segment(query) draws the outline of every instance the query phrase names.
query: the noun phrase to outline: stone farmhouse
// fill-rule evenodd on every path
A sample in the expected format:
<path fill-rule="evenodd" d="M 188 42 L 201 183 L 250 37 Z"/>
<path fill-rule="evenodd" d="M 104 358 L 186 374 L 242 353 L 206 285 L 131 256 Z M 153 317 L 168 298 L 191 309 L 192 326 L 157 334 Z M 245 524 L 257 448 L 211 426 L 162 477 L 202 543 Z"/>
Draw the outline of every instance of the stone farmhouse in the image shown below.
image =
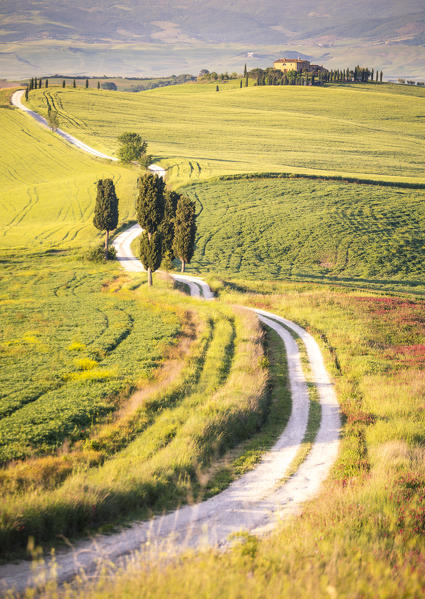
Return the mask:
<path fill-rule="evenodd" d="M 277 60 L 273 62 L 274 69 L 283 71 L 284 72 L 294 71 L 297 72 L 301 72 L 305 71 L 314 73 L 323 72 L 327 72 L 327 69 L 320 65 L 312 64 L 308 60 L 296 59 L 290 59 L 282 58 Z"/>

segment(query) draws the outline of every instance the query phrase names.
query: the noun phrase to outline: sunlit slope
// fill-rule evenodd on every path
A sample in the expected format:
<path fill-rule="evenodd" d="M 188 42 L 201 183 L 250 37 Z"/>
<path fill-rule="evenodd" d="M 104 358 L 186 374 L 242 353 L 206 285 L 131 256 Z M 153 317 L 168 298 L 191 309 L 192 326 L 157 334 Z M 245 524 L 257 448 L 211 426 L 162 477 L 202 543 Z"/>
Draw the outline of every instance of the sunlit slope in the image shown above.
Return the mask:
<path fill-rule="evenodd" d="M 425 280 L 425 190 L 317 180 L 256 178 L 230 181 L 214 181 L 185 187 L 185 192 L 197 199 L 202 208 L 198 221 L 198 236 L 196 250 L 190 267 L 202 272 L 211 271 L 263 279 L 295 277 L 321 279 L 342 279 L 395 282 L 424 286 Z"/>
<path fill-rule="evenodd" d="M 92 226 L 93 211 L 96 192 L 95 182 L 98 178 L 113 177 L 116 183 L 120 202 L 120 220 L 126 220 L 131 215 L 134 203 L 133 189 L 137 174 L 131 169 L 121 167 L 93 158 L 72 147 L 16 109 L 8 109 L 3 106 L 0 110 L 0 126 L 2 133 L 2 142 L 0 146 L 0 176 L 1 184 L 0 207 L 0 247 L 21 247 L 60 246 L 80 245 L 96 236 L 97 230 Z"/>
<path fill-rule="evenodd" d="M 29 105 L 41 112 L 47 112 L 47 100 L 59 110 L 62 127 L 103 151 L 115 152 L 117 135 L 125 130 L 138 131 L 148 139 L 150 151 L 170 167 L 169 180 L 180 182 L 195 178 L 205 178 L 214 174 L 261 171 L 287 171 L 424 181 L 425 90 L 408 94 L 391 85 L 308 87 L 288 86 L 239 88 L 239 81 L 226 84 L 212 85 L 190 84 L 135 94 L 86 90 L 54 88 L 32 92 Z"/>

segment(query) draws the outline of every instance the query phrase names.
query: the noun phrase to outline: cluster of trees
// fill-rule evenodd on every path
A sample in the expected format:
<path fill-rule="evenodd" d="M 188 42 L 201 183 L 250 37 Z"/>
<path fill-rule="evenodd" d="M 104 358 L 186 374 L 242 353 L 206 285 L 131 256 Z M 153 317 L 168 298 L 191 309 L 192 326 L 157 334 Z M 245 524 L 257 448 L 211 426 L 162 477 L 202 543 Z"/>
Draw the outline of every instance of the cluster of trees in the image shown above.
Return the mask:
<path fill-rule="evenodd" d="M 152 274 L 163 264 L 165 268 L 170 268 L 175 257 L 180 258 L 182 273 L 194 254 L 196 227 L 195 203 L 187 197 L 176 192 L 167 190 L 163 179 L 155 174 L 147 174 L 137 179 L 138 195 L 136 201 L 136 213 L 138 221 L 143 230 L 140 240 L 140 258 L 148 276 L 148 285 L 152 286 Z M 118 221 L 118 200 L 112 179 L 102 179 L 97 182 L 97 195 L 93 223 L 96 228 L 106 232 L 105 241 L 105 257 L 108 259 L 109 233 L 117 227 Z"/>
<path fill-rule="evenodd" d="M 425 86 L 425 82 L 418 81 L 416 82 L 413 80 L 406 80 L 402 78 L 399 78 L 397 83 L 411 85 L 415 85 L 415 84 L 422 87 Z"/>
<path fill-rule="evenodd" d="M 34 77 L 30 79 L 29 84 L 27 84 L 27 86 L 30 91 L 34 89 L 41 89 L 43 82 L 42 78 L 40 78 Z M 47 89 L 48 86 L 48 81 L 47 77 L 44 81 L 44 84 Z"/>
<path fill-rule="evenodd" d="M 383 76 L 383 71 L 376 70 L 358 66 L 353 69 L 321 70 L 314 72 L 307 71 L 305 70 L 301 72 L 293 71 L 284 72 L 278 69 L 270 68 L 263 69 L 257 68 L 248 71 L 245 64 L 244 75 L 240 83 L 241 88 L 244 80 L 246 88 L 249 84 L 249 79 L 254 80 L 254 85 L 318 85 L 330 82 L 350 82 L 354 81 L 359 82 L 382 82 Z"/>
<path fill-rule="evenodd" d="M 43 84 L 43 78 L 32 77 L 26 86 L 25 97 L 27 101 L 29 96 L 29 91 L 36 89 L 41 89 Z M 49 79 L 45 77 L 44 82 L 44 87 L 47 88 L 49 87 Z M 89 80 L 87 77 L 85 80 L 85 89 L 89 88 Z M 73 79 L 72 83 L 72 87 L 75 88 L 77 87 L 76 79 Z M 62 79 L 62 88 L 66 88 L 66 79 Z M 101 88 L 100 82 L 98 80 L 97 85 L 97 89 Z M 118 89 L 115 84 L 110 84 L 114 86 L 113 89 Z M 112 88 L 103 87 L 106 89 L 112 89 Z M 104 83 L 103 86 L 107 86 Z"/>
<path fill-rule="evenodd" d="M 211 72 L 206 69 L 202 69 L 199 73 L 198 77 L 198 81 L 225 81 L 237 79 L 241 76 L 235 72 L 229 73 L 227 72 L 223 73 Z"/>
<path fill-rule="evenodd" d="M 196 224 L 195 203 L 187 197 L 172 191 L 166 190 L 164 180 L 156 174 L 147 174 L 138 179 L 138 196 L 136 202 L 136 209 L 137 219 L 143 230 L 140 240 L 140 259 L 148 274 L 148 284 L 152 286 L 152 272 L 158 269 L 162 262 L 169 268 L 176 256 L 180 261 L 182 273 L 184 272 L 186 264 L 190 262 L 194 252 L 196 231 Z"/>

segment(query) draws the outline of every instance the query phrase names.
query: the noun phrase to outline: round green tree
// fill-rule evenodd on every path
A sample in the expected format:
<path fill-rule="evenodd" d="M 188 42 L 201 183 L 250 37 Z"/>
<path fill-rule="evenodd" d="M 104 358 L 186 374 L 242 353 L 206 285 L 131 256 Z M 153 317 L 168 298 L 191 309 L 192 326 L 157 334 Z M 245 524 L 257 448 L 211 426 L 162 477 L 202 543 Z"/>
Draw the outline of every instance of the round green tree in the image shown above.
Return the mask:
<path fill-rule="evenodd" d="M 126 132 L 117 137 L 120 144 L 118 152 L 119 159 L 124 163 L 128 163 L 141 160 L 146 153 L 147 147 L 147 142 L 143 140 L 139 134 L 130 132 Z"/>

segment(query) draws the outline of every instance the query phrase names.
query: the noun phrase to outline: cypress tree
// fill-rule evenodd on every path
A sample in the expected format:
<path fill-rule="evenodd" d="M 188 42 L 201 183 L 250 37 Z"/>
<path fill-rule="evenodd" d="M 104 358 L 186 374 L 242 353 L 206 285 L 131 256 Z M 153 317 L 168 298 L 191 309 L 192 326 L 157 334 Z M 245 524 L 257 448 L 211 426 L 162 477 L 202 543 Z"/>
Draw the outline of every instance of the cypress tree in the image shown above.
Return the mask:
<path fill-rule="evenodd" d="M 383 81 L 383 72 L 381 69 L 380 74 L 380 83 L 384 82 Z"/>
<path fill-rule="evenodd" d="M 159 231 L 161 236 L 163 262 L 164 266 L 168 271 L 172 266 L 172 262 L 175 257 L 173 249 L 174 231 L 174 222 L 178 200 L 181 196 L 177 192 L 171 191 L 166 191 L 164 197 L 164 214 L 163 219 L 159 227 Z"/>
<path fill-rule="evenodd" d="M 49 127 L 52 131 L 56 131 L 58 128 L 59 123 L 58 118 L 57 111 L 54 110 L 53 111 L 49 103 L 48 107 L 48 111 L 46 120 Z"/>
<path fill-rule="evenodd" d="M 45 82 L 45 88 L 48 88 L 48 79 L 46 79 Z"/>
<path fill-rule="evenodd" d="M 37 77 L 34 77 L 34 81 L 33 86 L 34 84 L 34 89 L 37 89 L 38 85 Z"/>
<path fill-rule="evenodd" d="M 27 83 L 25 91 L 25 100 L 28 100 L 29 96 L 29 86 Z"/>
<path fill-rule="evenodd" d="M 38 86 L 40 90 L 42 87 L 42 80 L 40 77 L 39 81 L 39 85 Z"/>
<path fill-rule="evenodd" d="M 244 69 L 244 77 L 248 76 L 247 75 L 247 66 L 245 62 Z"/>
<path fill-rule="evenodd" d="M 146 233 L 150 243 L 154 233 L 157 233 L 163 218 L 165 205 L 164 196 L 165 184 L 162 178 L 154 174 L 148 174 L 138 179 L 138 186 L 139 192 L 136 201 L 136 208 L 137 220 Z M 160 241 L 157 239 L 154 245 L 141 244 L 140 249 L 147 252 L 146 256 L 141 254 L 142 263 L 145 264 L 145 259 L 148 273 L 148 285 L 152 286 L 152 272 L 158 268 L 161 261 L 161 258 L 158 265 L 154 270 L 152 267 L 153 262 L 149 259 L 149 252 L 158 251 L 161 255 Z"/>
<path fill-rule="evenodd" d="M 76 88 L 76 81 L 77 80 L 73 79 L 73 88 Z"/>
<path fill-rule="evenodd" d="M 62 82 L 62 88 L 65 88 L 66 85 L 66 81 L 64 79 Z"/>
<path fill-rule="evenodd" d="M 194 252 L 196 231 L 196 226 L 195 203 L 185 196 L 181 196 L 178 202 L 176 212 L 173 247 L 175 255 L 181 260 L 181 271 L 184 272 L 186 264 L 190 262 Z"/>
<path fill-rule="evenodd" d="M 242 80 L 241 78 L 240 83 L 240 88 L 242 88 L 243 87 Z"/>
<path fill-rule="evenodd" d="M 105 257 L 108 258 L 109 232 L 117 227 L 118 221 L 118 199 L 116 195 L 114 184 L 112 179 L 101 179 L 97 181 L 97 193 L 94 218 L 93 219 L 94 226 L 101 231 L 106 231 L 105 242 Z"/>
<path fill-rule="evenodd" d="M 100 81 L 98 81 L 97 84 L 97 89 L 100 90 Z"/>
<path fill-rule="evenodd" d="M 143 231 L 140 240 L 140 258 L 145 269 L 148 273 L 148 285 L 152 287 L 152 272 L 156 271 L 160 266 L 162 257 L 161 236 L 158 231 L 150 234 L 146 231 Z"/>
<path fill-rule="evenodd" d="M 86 89 L 89 87 L 89 81 L 87 78 L 86 81 L 85 85 Z"/>
<path fill-rule="evenodd" d="M 248 73 L 246 73 L 245 78 L 245 87 L 248 87 L 248 82 L 249 76 L 248 78 Z"/>

